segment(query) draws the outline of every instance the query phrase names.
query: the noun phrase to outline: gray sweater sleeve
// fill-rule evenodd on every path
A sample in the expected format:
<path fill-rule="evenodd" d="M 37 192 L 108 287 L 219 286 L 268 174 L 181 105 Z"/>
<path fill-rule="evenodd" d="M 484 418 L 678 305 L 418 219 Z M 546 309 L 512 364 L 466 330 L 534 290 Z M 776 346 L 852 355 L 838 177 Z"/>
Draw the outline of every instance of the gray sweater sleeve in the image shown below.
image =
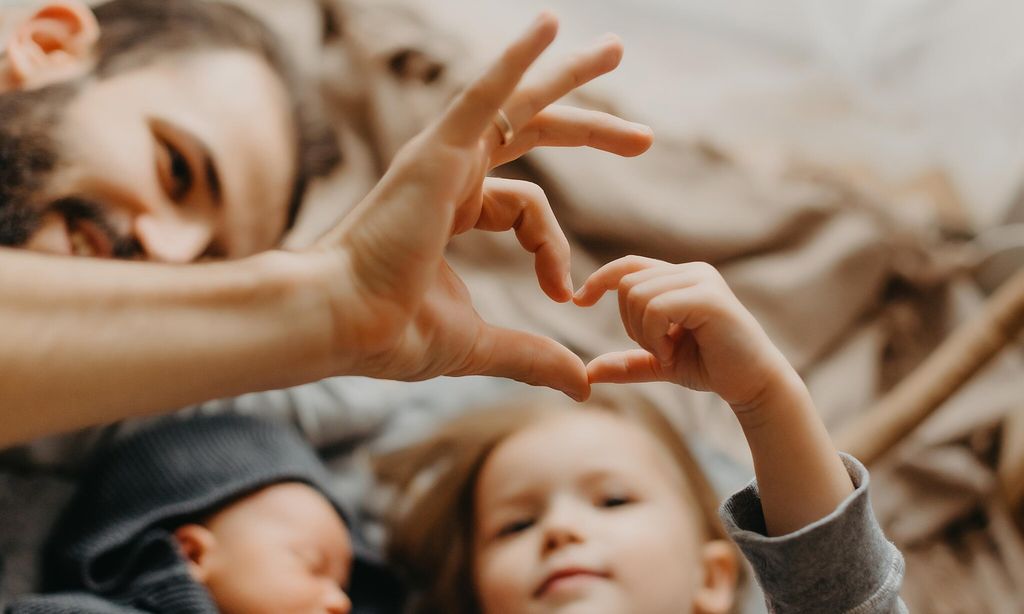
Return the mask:
<path fill-rule="evenodd" d="M 852 614 L 906 613 L 907 609 L 898 595 L 904 573 L 903 558 L 898 549 L 886 539 L 871 509 L 868 494 L 869 475 L 863 464 L 844 453 L 842 457 L 856 490 L 829 515 L 793 533 L 777 537 L 768 538 L 756 480 L 726 500 L 719 511 L 726 530 L 752 565 L 757 580 L 763 589 L 769 612 L 795 614 L 828 612 Z"/>

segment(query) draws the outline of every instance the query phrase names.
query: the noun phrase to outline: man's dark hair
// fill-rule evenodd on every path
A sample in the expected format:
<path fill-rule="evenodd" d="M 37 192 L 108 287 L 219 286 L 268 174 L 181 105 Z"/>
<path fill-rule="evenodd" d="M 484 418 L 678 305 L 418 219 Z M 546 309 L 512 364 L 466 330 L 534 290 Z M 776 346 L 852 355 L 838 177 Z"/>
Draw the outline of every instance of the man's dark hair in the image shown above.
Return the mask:
<path fill-rule="evenodd" d="M 287 220 L 287 228 L 293 225 L 309 181 L 330 172 L 341 161 L 336 136 L 307 85 L 303 81 L 279 41 L 267 27 L 241 8 L 210 0 L 111 0 L 94 8 L 100 28 L 95 69 L 83 79 L 103 78 L 147 65 L 171 55 L 221 49 L 239 49 L 255 53 L 267 63 L 282 81 L 292 103 L 292 114 L 296 137 L 294 145 L 297 165 Z M 64 107 L 84 81 L 58 84 L 27 92 L 14 92 L 0 97 L 0 244 L 16 245 L 27 240 L 32 231 L 23 223 L 34 214 L 26 205 L 59 162 L 50 131 L 59 121 Z"/>

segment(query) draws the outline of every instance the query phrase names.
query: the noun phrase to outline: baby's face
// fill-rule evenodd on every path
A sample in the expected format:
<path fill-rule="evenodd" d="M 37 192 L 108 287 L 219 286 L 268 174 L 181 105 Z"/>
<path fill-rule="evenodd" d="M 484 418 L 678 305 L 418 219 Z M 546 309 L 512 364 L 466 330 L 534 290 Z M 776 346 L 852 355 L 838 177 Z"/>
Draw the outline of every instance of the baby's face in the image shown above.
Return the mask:
<path fill-rule="evenodd" d="M 532 425 L 503 441 L 488 458 L 478 479 L 475 498 L 474 581 L 485 613 L 674 614 L 689 611 L 701 574 L 698 556 L 701 540 L 695 511 L 685 497 L 684 476 L 663 445 L 643 428 L 617 416 L 595 411 L 568 411 Z"/>
<path fill-rule="evenodd" d="M 347 614 L 352 606 L 343 589 L 349 578 L 352 555 L 351 543 L 345 525 L 331 504 L 315 489 L 301 483 L 282 483 L 261 490 L 220 511 L 203 527 L 189 525 L 176 533 L 191 562 L 193 575 L 207 587 L 222 613 L 229 614 Z M 207 541 L 201 556 L 196 556 L 188 531 L 200 531 L 201 539 Z"/>

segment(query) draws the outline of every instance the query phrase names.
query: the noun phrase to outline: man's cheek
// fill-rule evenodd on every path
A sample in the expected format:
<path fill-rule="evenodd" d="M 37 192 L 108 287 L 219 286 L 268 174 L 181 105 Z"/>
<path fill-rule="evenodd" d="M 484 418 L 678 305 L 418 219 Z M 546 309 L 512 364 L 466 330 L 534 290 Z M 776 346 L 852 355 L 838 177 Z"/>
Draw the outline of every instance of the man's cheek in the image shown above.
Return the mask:
<path fill-rule="evenodd" d="M 21 246 L 28 250 L 59 255 L 70 255 L 72 251 L 66 222 L 63 216 L 52 212 L 43 216 L 41 222 L 37 216 L 31 224 L 32 228 L 30 235 Z"/>

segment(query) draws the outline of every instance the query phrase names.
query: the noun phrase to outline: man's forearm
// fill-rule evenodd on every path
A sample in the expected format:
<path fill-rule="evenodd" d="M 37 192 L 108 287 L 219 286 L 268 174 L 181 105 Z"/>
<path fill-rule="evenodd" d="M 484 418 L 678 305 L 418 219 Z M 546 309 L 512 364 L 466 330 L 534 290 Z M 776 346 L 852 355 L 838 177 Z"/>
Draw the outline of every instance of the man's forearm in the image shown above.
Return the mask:
<path fill-rule="evenodd" d="M 46 434 L 171 409 L 214 398 L 312 381 L 331 374 L 332 328 L 329 301 L 298 257 L 284 252 L 272 252 L 235 262 L 180 266 L 57 258 L 4 249 L 0 254 L 0 320 L 5 334 L 0 346 L 0 447 Z"/>

